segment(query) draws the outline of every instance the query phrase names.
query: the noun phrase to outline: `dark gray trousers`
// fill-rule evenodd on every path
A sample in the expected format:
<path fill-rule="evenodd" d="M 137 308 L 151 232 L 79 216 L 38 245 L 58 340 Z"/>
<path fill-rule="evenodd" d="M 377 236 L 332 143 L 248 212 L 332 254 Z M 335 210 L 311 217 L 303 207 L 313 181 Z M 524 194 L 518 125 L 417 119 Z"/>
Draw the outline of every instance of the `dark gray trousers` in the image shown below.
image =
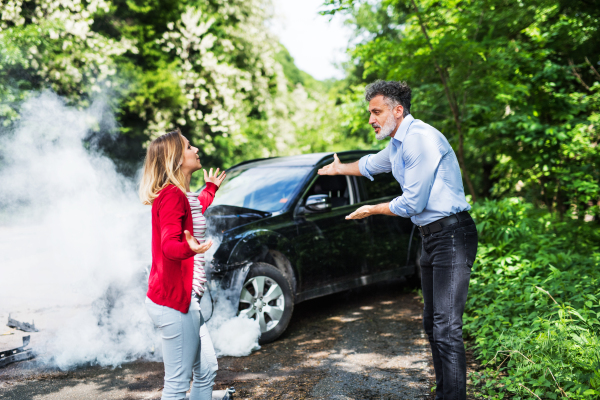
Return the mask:
<path fill-rule="evenodd" d="M 437 387 L 435 400 L 466 400 L 466 359 L 462 331 L 463 322 L 462 318 L 467 298 L 471 270 L 476 255 L 478 238 L 476 226 L 471 218 L 443 228 L 440 232 L 422 236 L 421 268 L 422 290 L 424 301 L 423 323 L 425 331 L 428 336 L 431 347 Z"/>

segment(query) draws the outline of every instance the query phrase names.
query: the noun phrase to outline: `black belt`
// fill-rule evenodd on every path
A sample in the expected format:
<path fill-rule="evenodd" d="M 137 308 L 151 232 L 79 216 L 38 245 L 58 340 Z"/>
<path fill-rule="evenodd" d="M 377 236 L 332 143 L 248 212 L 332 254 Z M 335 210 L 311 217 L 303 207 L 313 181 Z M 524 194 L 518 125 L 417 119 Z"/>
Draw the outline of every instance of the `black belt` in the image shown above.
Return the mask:
<path fill-rule="evenodd" d="M 417 226 L 422 235 L 426 235 L 436 233 L 441 231 L 445 227 L 471 218 L 471 217 L 468 211 L 464 211 L 440 219 L 424 226 Z"/>

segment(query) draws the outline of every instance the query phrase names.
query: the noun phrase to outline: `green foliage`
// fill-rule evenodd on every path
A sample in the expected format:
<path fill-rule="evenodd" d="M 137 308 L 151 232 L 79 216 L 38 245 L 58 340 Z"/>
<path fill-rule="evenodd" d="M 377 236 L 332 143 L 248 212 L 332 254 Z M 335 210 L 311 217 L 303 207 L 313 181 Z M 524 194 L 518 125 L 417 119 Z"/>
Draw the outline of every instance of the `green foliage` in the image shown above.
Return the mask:
<path fill-rule="evenodd" d="M 478 197 L 521 196 L 532 202 L 560 212 L 574 211 L 580 214 L 599 215 L 600 185 L 599 121 L 600 115 L 600 60 L 597 50 L 600 46 L 600 8 L 596 2 L 549 0 L 518 1 L 496 0 L 471 1 L 461 0 L 327 0 L 328 13 L 344 13 L 355 28 L 358 44 L 351 49 L 346 94 L 376 79 L 406 80 L 413 89 L 412 114 L 436 127 L 447 136 L 457 153 L 468 192 Z M 358 111 L 346 119 L 349 132 L 359 132 Z M 356 108 L 356 101 L 348 97 L 343 101 L 351 108 Z"/>
<path fill-rule="evenodd" d="M 483 383 L 482 392 L 494 399 L 510 398 L 517 399 L 535 398 L 525 388 L 529 389 L 542 399 L 556 399 L 566 397 L 573 399 L 600 399 L 600 229 L 597 224 L 571 219 L 560 220 L 558 216 L 517 198 L 509 198 L 499 201 L 485 201 L 474 206 L 472 214 L 477 222 L 480 238 L 477 261 L 473 270 L 464 322 L 464 332 L 472 338 L 478 358 L 487 369 L 471 377 L 475 384 Z"/>

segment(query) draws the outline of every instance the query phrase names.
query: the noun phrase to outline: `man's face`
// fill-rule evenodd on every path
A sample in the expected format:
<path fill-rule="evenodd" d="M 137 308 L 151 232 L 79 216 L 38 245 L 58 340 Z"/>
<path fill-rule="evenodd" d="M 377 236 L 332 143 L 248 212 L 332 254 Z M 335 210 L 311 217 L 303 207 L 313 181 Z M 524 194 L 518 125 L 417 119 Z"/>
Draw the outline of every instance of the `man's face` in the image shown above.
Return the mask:
<path fill-rule="evenodd" d="M 400 123 L 402 118 L 403 107 L 399 105 L 392 110 L 386 103 L 383 96 L 379 95 L 371 99 L 369 103 L 369 110 L 370 114 L 369 123 L 374 128 L 377 140 L 381 140 L 395 133 Z"/>

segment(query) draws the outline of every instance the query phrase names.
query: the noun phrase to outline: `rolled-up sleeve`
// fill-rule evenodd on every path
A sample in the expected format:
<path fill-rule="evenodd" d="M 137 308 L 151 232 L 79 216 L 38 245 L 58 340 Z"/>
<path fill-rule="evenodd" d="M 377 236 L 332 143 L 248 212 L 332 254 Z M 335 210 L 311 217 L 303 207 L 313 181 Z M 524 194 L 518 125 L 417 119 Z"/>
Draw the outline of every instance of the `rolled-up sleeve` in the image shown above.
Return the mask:
<path fill-rule="evenodd" d="M 374 179 L 372 175 L 383 173 L 391 172 L 392 166 L 389 156 L 390 151 L 389 144 L 386 148 L 375 154 L 370 154 L 363 157 L 359 159 L 359 169 L 361 174 L 366 177 L 373 181 Z"/>
<path fill-rule="evenodd" d="M 391 212 L 399 216 L 407 218 L 420 214 L 425 208 L 428 202 L 431 191 L 435 178 L 436 172 L 443 155 L 435 142 L 423 135 L 418 134 L 407 137 L 404 145 L 403 160 L 405 165 L 403 194 L 390 202 L 389 208 Z"/>

